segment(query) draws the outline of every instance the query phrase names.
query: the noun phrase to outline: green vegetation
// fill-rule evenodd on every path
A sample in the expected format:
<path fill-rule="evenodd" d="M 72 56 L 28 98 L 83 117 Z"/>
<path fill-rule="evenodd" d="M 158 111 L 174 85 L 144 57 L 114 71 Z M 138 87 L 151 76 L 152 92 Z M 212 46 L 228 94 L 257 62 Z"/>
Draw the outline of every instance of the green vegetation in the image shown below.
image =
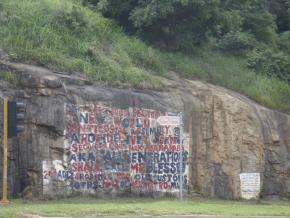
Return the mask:
<path fill-rule="evenodd" d="M 213 26 L 209 26 L 203 34 L 207 38 L 206 42 L 197 37 L 193 44 L 190 38 L 178 37 L 174 35 L 173 39 L 178 38 L 187 43 L 183 46 L 190 49 L 185 54 L 183 50 L 168 50 L 169 46 L 178 43 L 170 38 L 169 45 L 165 43 L 166 49 L 157 48 L 151 44 L 165 44 L 158 40 L 154 42 L 146 37 L 147 43 L 142 41 L 136 36 L 129 36 L 125 34 L 120 26 L 114 21 L 106 18 L 93 8 L 87 6 L 83 6 L 80 0 L 45 0 L 41 1 L 33 0 L 1 0 L 0 5 L 0 49 L 4 51 L 12 61 L 28 62 L 48 67 L 54 70 L 61 70 L 73 73 L 81 73 L 93 80 L 100 81 L 119 87 L 131 87 L 160 89 L 165 88 L 161 77 L 170 77 L 172 71 L 186 78 L 198 79 L 226 87 L 244 94 L 257 101 L 269 107 L 289 112 L 290 104 L 290 87 L 286 81 L 289 64 L 287 53 L 290 47 L 286 42 L 290 35 L 285 32 L 278 35 L 272 28 L 274 20 L 268 24 L 263 16 L 259 21 L 266 25 L 264 30 L 258 30 L 246 32 L 240 28 L 241 13 L 232 10 L 224 12 L 224 18 L 228 18 L 222 29 L 228 29 L 218 38 L 208 37 L 208 30 Z M 143 28 L 143 22 L 147 27 L 161 20 L 158 16 L 149 22 L 141 19 L 133 21 L 138 23 L 138 28 Z M 264 43 L 273 44 L 269 51 L 261 45 L 257 46 L 257 41 L 263 41 L 258 38 L 267 33 L 268 39 Z M 110 1 L 99 1 L 103 4 L 97 6 L 108 11 Z M 141 7 L 134 14 L 134 16 L 143 16 L 145 12 Z M 165 19 L 171 9 L 170 3 L 164 14 Z M 202 11 L 200 16 L 207 18 L 207 11 Z M 280 47 L 284 47 L 282 53 L 275 53 Z M 212 5 L 209 11 L 216 11 L 216 6 Z M 272 75 L 279 71 L 282 76 Z M 128 22 L 128 27 L 137 28 Z M 270 58 L 275 58 L 274 62 L 267 60 Z M 116 5 L 121 9 L 125 5 Z M 267 17 L 269 13 L 261 11 Z M 233 23 L 226 23 L 230 21 L 236 21 Z M 265 59 L 264 54 L 269 54 Z M 186 7 L 187 1 L 183 1 Z M 254 24 L 247 29 L 253 28 Z"/>
<path fill-rule="evenodd" d="M 61 70 L 84 73 L 91 78 L 98 81 L 105 81 L 114 85 L 131 84 L 135 86 L 141 87 L 146 85 L 153 88 L 160 86 L 161 82 L 145 70 L 134 64 L 132 59 L 124 49 L 123 41 L 130 42 L 117 26 L 111 20 L 105 19 L 100 15 L 71 1 L 46 0 L 42 1 L 31 0 L 25 1 L 11 0 L 3 0 L 0 6 L 0 23 L 1 27 L 0 36 L 0 46 L 9 56 L 12 60 L 36 62 L 37 64 L 44 65 L 57 70 Z"/>
<path fill-rule="evenodd" d="M 247 66 L 259 74 L 277 78 L 287 83 L 290 82 L 290 40 L 289 36 L 290 32 L 290 0 L 245 0 L 241 1 L 233 0 L 171 0 L 167 1 L 145 0 L 134 1 L 130 0 L 82 0 L 86 3 L 94 5 L 98 11 L 102 12 L 104 16 L 113 18 L 129 32 L 137 35 L 141 38 L 160 47 L 186 52 L 192 54 L 198 48 L 208 47 L 212 50 L 218 50 L 228 55 L 234 55 L 243 59 L 247 56 Z"/>
<path fill-rule="evenodd" d="M 265 8 L 263 4 L 265 0 L 245 0 L 241 1 L 229 0 L 224 1 L 216 0 L 175 0 L 167 1 L 145 0 L 134 1 L 130 0 L 84 0 L 84 2 L 89 2 L 93 4 L 106 16 L 114 18 L 129 31 L 139 31 L 147 38 L 154 41 L 158 40 L 168 44 L 175 43 L 176 47 L 187 50 L 204 42 L 208 41 L 210 37 L 220 38 L 227 33 L 234 31 L 252 32 L 254 36 L 266 42 L 274 43 L 275 37 L 275 22 L 274 18 Z M 150 29 L 150 34 L 147 33 Z"/>
<path fill-rule="evenodd" d="M 1 71 L 0 69 L 0 80 L 3 80 L 8 81 L 12 83 L 14 83 L 16 81 L 16 77 L 15 74 L 9 71 Z"/>
<path fill-rule="evenodd" d="M 88 216 L 109 215 L 124 215 L 139 216 L 148 214 L 152 215 L 197 214 L 232 215 L 261 215 L 274 216 L 278 215 L 285 216 L 290 216 L 290 201 L 280 201 L 274 202 L 264 201 L 260 203 L 219 200 L 193 199 L 180 202 L 175 199 L 164 199 L 156 200 L 143 198 L 135 199 L 130 198 L 114 199 L 116 200 L 108 199 L 104 200 L 92 198 L 79 198 L 38 202 L 30 202 L 22 200 L 15 200 L 10 206 L 0 206 L 0 217 L 11 218 L 21 217 L 26 214 L 30 214 L 48 216 L 66 216 L 79 217 Z"/>

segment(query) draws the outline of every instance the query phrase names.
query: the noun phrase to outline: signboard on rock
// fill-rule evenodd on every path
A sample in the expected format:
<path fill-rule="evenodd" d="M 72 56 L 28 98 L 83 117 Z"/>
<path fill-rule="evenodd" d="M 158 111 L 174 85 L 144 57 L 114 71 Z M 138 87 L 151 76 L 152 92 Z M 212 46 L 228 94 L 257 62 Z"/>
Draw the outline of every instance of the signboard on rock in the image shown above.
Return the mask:
<path fill-rule="evenodd" d="M 255 199 L 259 198 L 260 190 L 260 173 L 241 173 L 240 175 L 239 173 L 241 185 L 241 197 L 248 200 L 251 199 Z"/>
<path fill-rule="evenodd" d="M 185 133 L 181 130 L 180 120 L 180 116 L 170 116 L 171 113 L 142 108 L 130 108 L 122 109 L 96 104 L 76 105 L 70 104 L 66 104 L 64 109 L 65 111 L 65 136 L 63 149 L 66 151 L 62 160 L 43 160 L 43 194 L 48 195 L 66 194 L 80 192 L 95 194 L 100 193 L 147 193 L 163 192 L 178 193 L 180 189 L 186 189 L 188 182 L 189 143 L 186 139 L 182 145 L 182 139 L 187 138 Z M 166 125 L 159 125 L 160 122 Z"/>
<path fill-rule="evenodd" d="M 180 124 L 180 117 L 178 116 L 161 116 L 159 117 L 158 117 L 157 121 L 159 125 L 166 126 L 179 126 Z"/>

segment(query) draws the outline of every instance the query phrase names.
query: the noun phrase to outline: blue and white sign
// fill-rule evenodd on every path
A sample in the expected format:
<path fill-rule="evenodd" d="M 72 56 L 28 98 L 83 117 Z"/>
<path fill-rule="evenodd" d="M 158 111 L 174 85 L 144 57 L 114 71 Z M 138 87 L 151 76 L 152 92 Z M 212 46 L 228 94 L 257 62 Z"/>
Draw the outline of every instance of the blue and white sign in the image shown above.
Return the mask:
<path fill-rule="evenodd" d="M 240 175 L 239 173 L 241 185 L 241 197 L 245 199 L 255 199 L 259 198 L 260 190 L 260 173 L 241 173 Z"/>

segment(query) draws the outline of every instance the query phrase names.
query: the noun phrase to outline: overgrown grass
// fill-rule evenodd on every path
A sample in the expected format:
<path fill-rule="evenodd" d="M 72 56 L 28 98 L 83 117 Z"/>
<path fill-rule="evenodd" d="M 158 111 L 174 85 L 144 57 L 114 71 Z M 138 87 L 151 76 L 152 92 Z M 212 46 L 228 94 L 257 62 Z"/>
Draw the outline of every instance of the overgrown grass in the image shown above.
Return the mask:
<path fill-rule="evenodd" d="M 180 73 L 184 77 L 196 79 L 196 78 L 218 85 L 225 87 L 243 94 L 262 104 L 274 109 L 276 109 L 287 112 L 290 112 L 290 87 L 287 83 L 275 78 L 270 78 L 256 73 L 246 67 L 246 61 L 240 58 L 227 56 L 217 53 L 204 50 L 195 57 L 190 58 L 180 54 L 167 54 L 165 59 L 169 62 L 167 66 L 171 65 L 173 70 Z"/>
<path fill-rule="evenodd" d="M 218 200 L 195 199 L 187 200 L 180 202 L 175 199 L 162 199 L 158 200 L 139 198 L 135 199 L 131 198 L 113 199 L 104 200 L 92 198 L 70 198 L 72 199 L 59 200 L 44 202 L 27 202 L 23 200 L 18 200 L 14 201 L 8 206 L 0 206 L 0 217 L 7 218 L 21 217 L 25 214 L 34 214 L 46 216 L 55 216 L 53 217 L 68 216 L 77 217 L 105 215 L 129 215 L 133 216 L 152 215 L 171 215 L 193 214 L 234 215 L 255 216 L 260 215 L 275 216 L 277 215 L 286 216 L 290 215 L 290 201 L 278 202 L 272 202 L 266 201 L 259 203 Z"/>
<path fill-rule="evenodd" d="M 118 26 L 109 20 L 105 19 L 99 15 L 75 2 L 66 0 L 62 1 L 56 0 L 45 0 L 41 1 L 31 0 L 24 1 L 14 0 L 3 0 L 1 6 L 0 22 L 1 26 L 0 37 L 0 46 L 13 60 L 35 62 L 38 64 L 65 71 L 85 73 L 89 78 L 100 81 L 105 81 L 111 84 L 120 86 L 129 84 L 140 87 L 144 86 L 155 87 L 159 87 L 161 82 L 142 68 L 136 66 L 132 63 L 132 59 L 124 52 L 122 52 L 122 48 L 118 48 L 116 43 L 126 36 L 123 34 Z"/>
<path fill-rule="evenodd" d="M 226 56 L 222 54 L 204 49 L 191 56 L 179 53 L 161 51 L 148 45 L 136 38 L 125 35 L 117 24 L 103 17 L 98 13 L 81 5 L 78 0 L 44 0 L 40 1 L 34 0 L 1 0 L 0 5 L 0 47 L 13 60 L 36 63 L 57 70 L 82 73 L 93 80 L 106 82 L 112 85 L 123 87 L 134 86 L 132 87 L 163 88 L 163 83 L 157 76 L 169 76 L 168 72 L 173 71 L 187 78 L 200 79 L 208 82 L 226 87 L 244 94 L 261 103 L 272 108 L 286 111 L 290 110 L 290 86 L 286 83 L 273 78 L 269 78 L 255 73 L 246 68 L 245 61 L 238 58 Z"/>

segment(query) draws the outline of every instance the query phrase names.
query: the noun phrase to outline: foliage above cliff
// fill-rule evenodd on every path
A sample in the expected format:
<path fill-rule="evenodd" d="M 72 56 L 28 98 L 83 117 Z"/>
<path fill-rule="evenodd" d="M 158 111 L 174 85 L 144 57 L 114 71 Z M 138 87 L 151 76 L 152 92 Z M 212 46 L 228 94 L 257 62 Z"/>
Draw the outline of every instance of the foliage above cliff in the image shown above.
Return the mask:
<path fill-rule="evenodd" d="M 280 67 L 288 57 L 285 52 L 272 53 L 271 48 L 265 46 L 255 47 L 258 39 L 255 34 L 250 32 L 232 31 L 226 32 L 214 47 L 209 44 L 202 43 L 198 46 L 194 44 L 189 53 L 185 54 L 183 50 L 168 50 L 158 48 L 149 42 L 145 43 L 136 36 L 127 36 L 116 22 L 103 17 L 99 12 L 89 6 L 83 6 L 79 0 L 45 0 L 41 1 L 33 0 L 20 1 L 16 0 L 1 0 L 0 5 L 0 58 L 12 61 L 27 62 L 45 66 L 58 71 L 65 71 L 73 73 L 81 73 L 95 81 L 102 81 L 112 85 L 123 87 L 131 86 L 141 88 L 164 88 L 162 77 L 170 77 L 173 71 L 181 76 L 192 79 L 198 79 L 226 87 L 244 94 L 261 103 L 273 108 L 284 110 L 290 110 L 290 86 L 279 77 L 275 78 L 271 75 L 273 68 L 268 59 L 275 60 L 276 66 Z M 157 18 L 149 22 L 141 19 L 146 9 L 139 8 L 134 16 L 140 15 L 134 20 L 136 27 L 148 26 L 146 22 L 153 24 Z M 277 37 L 287 41 L 289 37 L 287 31 L 277 36 L 274 31 L 275 45 L 287 48 Z M 238 43 L 244 52 L 254 48 L 247 56 L 249 60 L 244 56 L 234 54 Z M 103 1 L 103 10 L 108 9 L 110 1 Z M 147 40 L 151 33 L 147 30 L 146 34 Z M 190 43 L 189 38 L 182 41 Z M 126 7 L 120 3 L 121 8 Z M 239 20 L 229 19 L 235 21 Z"/>
<path fill-rule="evenodd" d="M 136 1 L 128 0 L 82 0 L 92 4 L 107 17 L 113 18 L 124 27 L 127 32 L 133 33 L 138 35 L 143 39 L 160 47 L 161 46 L 167 49 L 185 51 L 191 53 L 197 48 L 206 44 L 217 50 L 230 54 L 240 56 L 248 56 L 249 67 L 262 74 L 273 76 L 286 81 L 290 80 L 290 52 L 289 48 L 290 44 L 290 0 L 245 0 L 241 1 L 233 0 L 168 0 L 164 1 L 148 0 L 140 0 Z"/>

